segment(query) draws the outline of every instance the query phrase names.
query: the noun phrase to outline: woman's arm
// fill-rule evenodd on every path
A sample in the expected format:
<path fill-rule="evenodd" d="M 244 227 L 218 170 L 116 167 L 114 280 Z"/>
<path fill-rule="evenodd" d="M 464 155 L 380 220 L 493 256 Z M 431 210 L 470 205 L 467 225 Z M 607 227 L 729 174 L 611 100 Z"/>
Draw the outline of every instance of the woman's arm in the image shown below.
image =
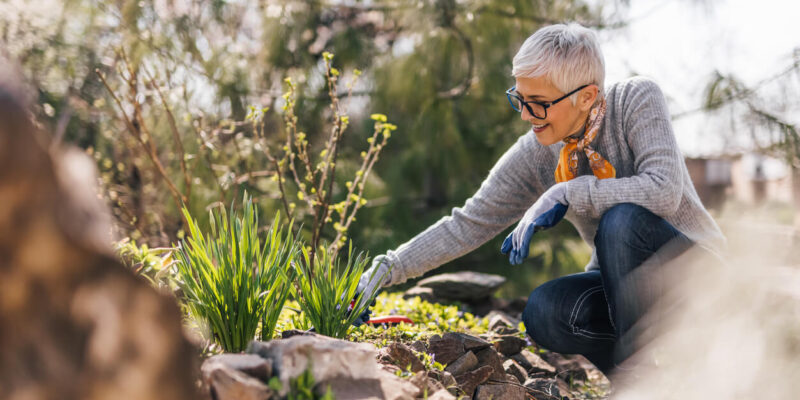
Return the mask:
<path fill-rule="evenodd" d="M 623 120 L 621 140 L 626 140 L 633 153 L 635 176 L 600 180 L 593 176 L 581 176 L 568 182 L 567 187 L 567 200 L 579 215 L 587 215 L 598 218 L 611 207 L 621 203 L 633 203 L 646 208 L 655 214 L 664 217 L 671 215 L 677 211 L 683 192 L 682 171 L 684 161 L 675 139 L 665 99 L 659 87 L 652 80 L 635 80 L 632 86 L 624 89 L 621 111 Z"/>
<path fill-rule="evenodd" d="M 531 159 L 535 157 L 531 140 L 535 140 L 530 132 L 520 138 L 498 161 L 491 170 L 477 192 L 460 207 L 453 208 L 451 215 L 443 218 L 395 250 L 387 252 L 386 256 L 393 267 L 388 285 L 398 284 L 424 273 L 473 250 L 492 238 L 519 219 L 542 191 L 542 186 L 531 166 Z"/>

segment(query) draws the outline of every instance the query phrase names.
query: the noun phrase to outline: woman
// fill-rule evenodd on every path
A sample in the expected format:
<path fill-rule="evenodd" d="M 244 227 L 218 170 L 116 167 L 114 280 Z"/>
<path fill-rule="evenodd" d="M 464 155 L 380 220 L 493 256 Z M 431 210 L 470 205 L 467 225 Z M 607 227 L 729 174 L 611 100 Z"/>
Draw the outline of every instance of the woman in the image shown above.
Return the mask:
<path fill-rule="evenodd" d="M 514 222 L 520 222 L 502 245 L 514 265 L 525 259 L 534 232 L 551 227 L 565 216 L 594 251 L 584 273 L 564 276 L 541 285 L 532 292 L 522 317 L 528 334 L 537 344 L 557 352 L 583 354 L 606 374 L 635 352 L 636 323 L 658 297 L 652 281 L 632 273 L 645 263 L 660 264 L 695 244 L 714 251 L 724 245 L 725 239 L 696 194 L 674 136 L 665 99 L 658 86 L 650 80 L 637 76 L 617 83 L 604 91 L 604 60 L 593 31 L 576 24 L 544 26 L 526 40 L 513 60 L 514 85 L 506 94 L 513 107 L 532 127 L 499 160 L 474 196 L 461 206 L 403 245 L 376 258 L 360 281 L 360 290 L 398 284 L 463 255 L 491 239 Z"/>

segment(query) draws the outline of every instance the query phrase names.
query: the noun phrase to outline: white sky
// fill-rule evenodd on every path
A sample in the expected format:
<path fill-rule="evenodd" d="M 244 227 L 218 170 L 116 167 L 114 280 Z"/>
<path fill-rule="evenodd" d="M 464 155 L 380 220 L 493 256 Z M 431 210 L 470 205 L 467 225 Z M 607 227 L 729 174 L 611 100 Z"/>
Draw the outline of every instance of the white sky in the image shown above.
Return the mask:
<path fill-rule="evenodd" d="M 703 90 L 715 69 L 734 75 L 749 85 L 782 71 L 789 66 L 793 49 L 800 48 L 800 3 L 786 0 L 631 0 L 626 15 L 633 22 L 626 28 L 599 32 L 607 67 L 607 84 L 626 78 L 631 71 L 654 78 L 667 96 L 672 114 L 701 107 Z M 688 156 L 711 155 L 725 150 L 717 130 L 724 127 L 719 118 L 710 118 L 700 113 L 674 121 L 675 132 L 683 152 Z"/>

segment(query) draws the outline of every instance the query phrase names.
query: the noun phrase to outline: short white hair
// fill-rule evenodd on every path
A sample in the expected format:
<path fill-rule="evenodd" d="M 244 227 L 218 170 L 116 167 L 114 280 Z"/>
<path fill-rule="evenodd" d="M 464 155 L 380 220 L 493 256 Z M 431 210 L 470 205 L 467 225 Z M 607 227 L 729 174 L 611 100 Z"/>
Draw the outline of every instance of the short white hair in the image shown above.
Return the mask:
<path fill-rule="evenodd" d="M 598 99 L 604 95 L 605 63 L 595 32 L 577 23 L 551 25 L 539 29 L 525 41 L 513 59 L 512 77 L 537 77 L 546 76 L 554 86 L 566 94 L 584 84 L 596 84 L 599 89 Z M 572 103 L 576 103 L 576 95 L 572 95 L 571 99 Z"/>

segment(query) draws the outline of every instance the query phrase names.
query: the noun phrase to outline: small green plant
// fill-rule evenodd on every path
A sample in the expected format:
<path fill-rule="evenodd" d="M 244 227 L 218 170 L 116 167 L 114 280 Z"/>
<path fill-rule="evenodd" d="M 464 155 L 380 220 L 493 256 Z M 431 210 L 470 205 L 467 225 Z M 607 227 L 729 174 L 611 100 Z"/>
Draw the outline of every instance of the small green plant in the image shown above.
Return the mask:
<path fill-rule="evenodd" d="M 138 276 L 145 278 L 155 287 L 168 287 L 170 268 L 173 264 L 173 260 L 171 254 L 172 248 L 150 248 L 145 244 L 138 246 L 136 241 L 129 238 L 124 239 L 114 243 L 114 248 L 120 260 Z"/>
<path fill-rule="evenodd" d="M 210 212 L 211 233 L 207 238 L 187 210 L 183 210 L 190 229 L 190 237 L 182 241 L 178 252 L 177 273 L 178 284 L 183 291 L 185 304 L 190 314 L 208 324 L 214 340 L 227 352 L 241 352 L 253 340 L 260 324 L 262 341 L 271 339 L 279 315 L 289 293 L 294 273 L 291 266 L 300 246 L 291 235 L 291 228 L 284 230 L 279 226 L 281 217 L 277 214 L 262 243 L 258 236 L 258 215 L 251 199 L 245 194 L 243 202 L 243 216 L 239 218 L 232 205 L 228 216 L 223 208 L 220 213 Z"/>
<path fill-rule="evenodd" d="M 305 262 L 294 263 L 298 276 L 296 283 L 294 297 L 298 302 L 305 316 L 318 333 L 337 338 L 346 338 L 352 324 L 369 306 L 369 302 L 361 299 L 372 299 L 379 288 L 375 288 L 371 293 L 362 292 L 356 297 L 356 290 L 362 273 L 370 260 L 362 252 L 353 258 L 352 243 L 349 248 L 346 265 L 340 265 L 338 257 L 333 256 L 331 252 L 321 248 L 316 254 L 316 262 L 312 264 L 309 253 L 305 247 L 301 251 Z M 349 304 L 354 300 L 352 310 Z"/>
<path fill-rule="evenodd" d="M 287 400 L 334 400 L 334 397 L 329 385 L 324 394 L 320 396 L 314 392 L 315 380 L 311 370 L 312 370 L 310 362 L 308 368 L 296 378 L 290 380 L 289 385 L 289 391 L 287 395 Z"/>

